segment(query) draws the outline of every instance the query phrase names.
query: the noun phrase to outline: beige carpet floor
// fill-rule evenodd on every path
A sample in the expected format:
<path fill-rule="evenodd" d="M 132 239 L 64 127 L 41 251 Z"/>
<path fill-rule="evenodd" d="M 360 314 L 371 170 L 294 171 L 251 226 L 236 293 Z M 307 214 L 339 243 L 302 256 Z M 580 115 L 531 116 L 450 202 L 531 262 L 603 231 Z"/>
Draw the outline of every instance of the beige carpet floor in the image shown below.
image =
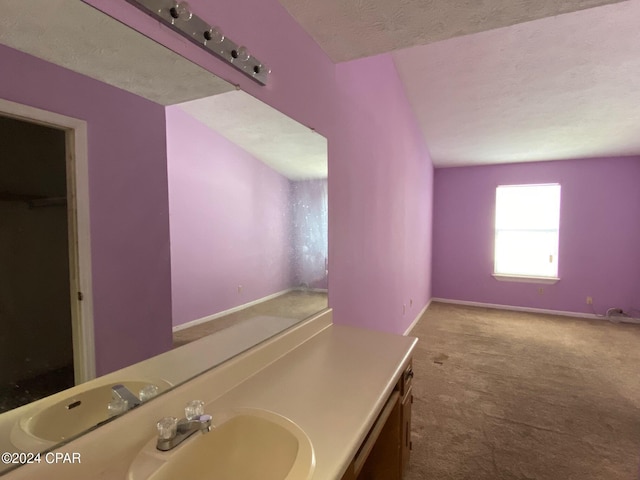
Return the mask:
<path fill-rule="evenodd" d="M 253 320 L 258 317 L 268 321 L 270 317 L 281 317 L 300 321 L 322 310 L 327 308 L 327 294 L 322 292 L 306 291 L 292 291 L 277 297 L 246 308 L 241 310 L 195 326 L 178 331 L 173 333 L 173 344 L 174 348 L 181 346 L 224 329 L 239 325 L 249 320 Z"/>
<path fill-rule="evenodd" d="M 419 340 L 414 359 L 413 449 L 410 467 L 406 480 L 463 480 L 639 480 L 640 446 L 640 325 L 615 324 L 602 320 L 580 319 L 432 303 L 412 332 Z"/>

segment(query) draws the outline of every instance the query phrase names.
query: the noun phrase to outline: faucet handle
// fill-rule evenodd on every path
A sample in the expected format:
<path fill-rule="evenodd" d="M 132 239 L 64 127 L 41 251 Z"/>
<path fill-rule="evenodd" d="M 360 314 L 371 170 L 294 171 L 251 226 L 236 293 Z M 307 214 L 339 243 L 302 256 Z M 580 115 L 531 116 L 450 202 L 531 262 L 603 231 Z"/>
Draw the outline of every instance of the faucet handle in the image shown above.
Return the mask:
<path fill-rule="evenodd" d="M 200 400 L 193 400 L 188 402 L 185 408 L 185 416 L 187 420 L 191 421 L 204 414 L 204 402 Z"/>
<path fill-rule="evenodd" d="M 138 396 L 141 402 L 145 402 L 158 395 L 159 391 L 158 385 L 149 384 L 139 390 Z"/>
<path fill-rule="evenodd" d="M 127 400 L 119 397 L 111 400 L 107 406 L 109 417 L 112 417 L 120 415 L 126 412 L 129 408 L 129 404 Z"/>
<path fill-rule="evenodd" d="M 171 439 L 175 437 L 177 432 L 178 419 L 175 417 L 164 417 L 157 422 L 158 438 L 163 440 L 167 440 Z"/>

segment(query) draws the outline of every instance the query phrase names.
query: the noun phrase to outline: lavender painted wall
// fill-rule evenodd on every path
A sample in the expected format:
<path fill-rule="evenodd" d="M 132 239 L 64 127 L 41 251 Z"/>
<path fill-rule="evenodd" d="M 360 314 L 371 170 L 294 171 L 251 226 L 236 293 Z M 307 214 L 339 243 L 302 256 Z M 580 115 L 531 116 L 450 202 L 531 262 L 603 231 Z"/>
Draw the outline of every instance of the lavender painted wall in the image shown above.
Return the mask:
<path fill-rule="evenodd" d="M 363 326 L 396 333 L 404 331 L 430 299 L 430 277 L 431 209 L 433 170 L 430 157 L 407 100 L 395 67 L 390 57 L 384 55 L 337 65 L 337 83 L 340 88 L 337 105 L 339 111 L 340 124 L 329 141 L 330 261 L 329 275 L 331 304 L 337 312 L 337 322 Z"/>
<path fill-rule="evenodd" d="M 314 289 L 328 289 L 327 269 L 328 247 L 328 184 L 327 179 L 315 179 L 291 182 L 292 224 L 292 269 L 294 286 L 303 286 Z"/>
<path fill-rule="evenodd" d="M 250 154 L 186 113 L 177 106 L 166 108 L 168 170 L 172 282 L 173 326 L 226 310 L 292 287 L 290 235 L 291 218 L 289 204 L 290 182 Z"/>
<path fill-rule="evenodd" d="M 594 313 L 586 303 L 586 296 L 592 296 L 596 313 L 603 314 L 608 307 L 640 308 L 640 173 L 640 157 L 627 158 L 583 159 L 579 160 L 462 168 L 437 169 L 435 175 L 433 297 L 488 303 L 586 313 Z M 552 285 L 499 282 L 490 277 L 493 270 L 493 238 L 496 186 L 502 184 L 546 183 L 559 182 L 562 187 L 559 263 L 559 283 Z M 544 295 L 538 295 L 538 287 L 544 287 Z"/>
<path fill-rule="evenodd" d="M 390 56 L 386 55 L 335 66 L 313 40 L 276 0 L 191 0 L 192 9 L 202 17 L 214 19 L 230 38 L 240 40 L 272 69 L 268 87 L 262 87 L 165 28 L 158 28 L 158 23 L 122 0 L 85 0 L 225 79 L 237 84 L 244 90 L 327 137 L 329 142 L 329 301 L 334 310 L 334 321 L 400 333 L 404 331 L 430 297 L 432 164 Z M 402 304 L 413 298 L 413 307 L 402 316 Z"/>
<path fill-rule="evenodd" d="M 172 346 L 171 325 L 169 238 L 164 108 L 128 93 L 6 47 L 0 45 L 0 62 L 4 71 L 0 85 L 0 98 L 85 120 L 88 125 L 89 176 L 94 317 L 97 374 L 101 375 L 165 351 Z"/>

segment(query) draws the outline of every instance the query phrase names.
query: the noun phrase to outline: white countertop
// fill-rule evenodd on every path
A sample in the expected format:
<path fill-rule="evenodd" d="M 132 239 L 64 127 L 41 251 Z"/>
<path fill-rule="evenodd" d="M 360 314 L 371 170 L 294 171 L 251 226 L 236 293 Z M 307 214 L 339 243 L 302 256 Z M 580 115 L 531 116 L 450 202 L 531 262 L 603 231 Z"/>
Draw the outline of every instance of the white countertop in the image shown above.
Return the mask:
<path fill-rule="evenodd" d="M 316 455 L 316 467 L 312 478 L 322 480 L 341 477 L 385 403 L 399 377 L 416 341 L 414 338 L 397 336 L 343 326 L 332 326 L 249 379 L 215 402 L 220 408 L 245 407 L 261 408 L 273 411 L 285 416 L 300 426 L 310 438 Z"/>
<path fill-rule="evenodd" d="M 310 325 L 295 329 L 289 339 L 274 340 L 191 381 L 116 420 L 60 448 L 60 452 L 81 453 L 82 464 L 38 464 L 25 466 L 7 474 L 6 479 L 87 479 L 125 479 L 130 464 L 141 449 L 155 434 L 155 423 L 161 416 L 178 415 L 186 400 L 200 398 L 207 403 L 206 411 L 216 419 L 216 412 L 242 407 L 266 409 L 287 417 L 301 427 L 310 439 L 315 452 L 316 464 L 312 478 L 319 480 L 340 479 L 394 387 L 416 343 L 416 338 L 391 335 L 352 327 L 320 324 L 316 331 L 309 330 Z M 312 334 L 311 338 L 304 337 L 305 328 Z"/>

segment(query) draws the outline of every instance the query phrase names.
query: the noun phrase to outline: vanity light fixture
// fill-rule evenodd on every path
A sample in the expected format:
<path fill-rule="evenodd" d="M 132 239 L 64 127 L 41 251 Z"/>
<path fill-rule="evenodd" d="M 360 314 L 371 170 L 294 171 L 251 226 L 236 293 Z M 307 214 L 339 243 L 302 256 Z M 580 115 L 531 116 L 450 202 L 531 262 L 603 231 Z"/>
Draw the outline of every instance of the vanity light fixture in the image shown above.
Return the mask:
<path fill-rule="evenodd" d="M 126 0 L 130 3 L 185 37 L 262 85 L 266 85 L 270 71 L 267 67 L 250 53 L 247 47 L 239 45 L 224 35 L 219 27 L 211 25 L 198 16 L 194 14 L 188 2 L 177 0 Z"/>

